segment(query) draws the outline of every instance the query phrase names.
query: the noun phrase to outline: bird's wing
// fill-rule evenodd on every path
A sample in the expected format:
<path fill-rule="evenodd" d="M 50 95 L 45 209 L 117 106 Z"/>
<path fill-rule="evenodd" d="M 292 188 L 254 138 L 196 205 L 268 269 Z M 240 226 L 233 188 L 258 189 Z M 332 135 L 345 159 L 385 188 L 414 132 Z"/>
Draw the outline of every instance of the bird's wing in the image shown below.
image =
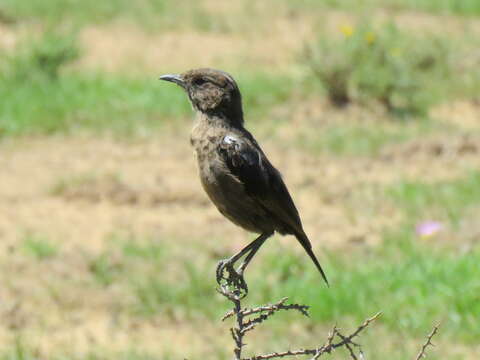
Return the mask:
<path fill-rule="evenodd" d="M 230 173 L 238 179 L 244 186 L 246 194 L 252 199 L 268 213 L 277 220 L 278 227 L 276 230 L 282 233 L 294 234 L 297 239 L 315 264 L 328 286 L 328 281 L 325 274 L 312 249 L 312 246 L 307 236 L 303 230 L 299 214 L 279 172 L 273 167 L 251 135 L 247 132 L 247 138 L 241 138 L 231 135 L 226 135 L 222 140 L 218 151 Z"/>
<path fill-rule="evenodd" d="M 232 175 L 234 176 L 244 185 L 246 194 L 257 201 L 259 205 L 263 207 L 285 225 L 287 231 L 290 233 L 301 231 L 301 224 L 298 212 L 290 195 L 279 173 L 268 160 L 254 139 L 242 138 L 231 135 L 227 135 L 222 139 L 219 149 L 219 153 Z"/>

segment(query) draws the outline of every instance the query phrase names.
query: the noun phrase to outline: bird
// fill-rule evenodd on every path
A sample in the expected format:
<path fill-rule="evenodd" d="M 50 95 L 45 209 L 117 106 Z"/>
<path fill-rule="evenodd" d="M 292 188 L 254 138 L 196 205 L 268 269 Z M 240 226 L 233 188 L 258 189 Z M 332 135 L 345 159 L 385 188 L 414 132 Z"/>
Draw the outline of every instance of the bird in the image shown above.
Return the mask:
<path fill-rule="evenodd" d="M 201 68 L 187 71 L 183 73 L 162 75 L 159 79 L 177 84 L 186 92 L 195 113 L 194 125 L 191 132 L 190 141 L 196 156 L 200 179 L 204 190 L 219 212 L 233 223 L 250 232 L 257 233 L 258 237 L 233 256 L 220 262 L 217 268 L 217 282 L 221 282 L 223 270 L 234 271 L 246 288 L 243 278 L 245 269 L 264 242 L 276 232 L 283 235 L 294 235 L 313 262 L 327 285 L 329 285 L 326 275 L 315 255 L 310 241 L 305 232 L 297 209 L 279 171 L 273 166 L 253 136 L 244 126 L 244 120 L 241 95 L 238 85 L 232 76 L 224 71 L 208 68 Z M 243 257 L 245 258 L 236 271 L 233 266 Z"/>

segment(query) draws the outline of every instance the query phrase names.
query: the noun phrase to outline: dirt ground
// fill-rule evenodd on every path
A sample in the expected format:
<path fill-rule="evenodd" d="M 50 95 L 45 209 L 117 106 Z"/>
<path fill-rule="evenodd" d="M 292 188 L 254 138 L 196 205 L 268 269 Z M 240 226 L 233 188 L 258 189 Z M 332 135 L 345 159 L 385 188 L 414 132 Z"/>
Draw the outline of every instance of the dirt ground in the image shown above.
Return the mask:
<path fill-rule="evenodd" d="M 141 236 L 160 235 L 177 238 L 189 238 L 192 233 L 203 239 L 217 239 L 227 233 L 239 244 L 250 237 L 234 227 L 221 217 L 207 199 L 196 176 L 196 166 L 188 141 L 189 124 L 185 122 L 185 134 L 174 134 L 144 141 L 123 141 L 110 138 L 80 137 L 56 137 L 7 140 L 1 143 L 0 212 L 0 229 L 3 240 L 1 246 L 7 247 L 13 244 L 27 231 L 32 230 L 68 246 L 80 245 L 93 250 L 101 248 L 102 241 L 110 234 L 117 232 L 132 232 Z M 418 179 L 430 182 L 460 176 L 468 168 L 477 168 L 480 164 L 478 142 L 465 136 L 455 139 L 450 137 L 426 139 L 392 147 L 376 158 L 356 158 L 315 155 L 288 146 L 287 139 L 262 141 L 267 153 L 284 175 L 304 220 L 307 231 L 318 246 L 341 244 L 359 236 L 373 242 L 380 229 L 399 220 L 392 209 L 371 209 L 378 212 L 374 224 L 360 213 L 352 217 L 346 205 L 355 201 L 356 194 L 368 185 L 384 186 L 402 179 Z"/>

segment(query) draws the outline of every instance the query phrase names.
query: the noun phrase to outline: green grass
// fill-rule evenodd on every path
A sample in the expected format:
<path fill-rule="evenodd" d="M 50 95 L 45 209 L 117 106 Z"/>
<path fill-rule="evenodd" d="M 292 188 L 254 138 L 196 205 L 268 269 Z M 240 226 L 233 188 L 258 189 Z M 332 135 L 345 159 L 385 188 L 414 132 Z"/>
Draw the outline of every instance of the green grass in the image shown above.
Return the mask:
<path fill-rule="evenodd" d="M 439 14 L 452 14 L 470 16 L 476 16 L 480 15 L 480 3 L 476 0 L 364 0 L 360 1 L 354 0 L 327 0 L 323 2 L 319 2 L 315 0 L 306 0 L 298 1 L 286 0 L 291 7 L 298 8 L 306 8 L 331 7 L 345 9 L 351 11 L 367 11 L 379 8 L 397 10 L 422 11 Z"/>
<path fill-rule="evenodd" d="M 0 80 L 0 95 L 2 102 L 0 109 L 0 133 L 4 135 L 47 134 L 58 132 L 71 132 L 77 130 L 88 129 L 96 131 L 109 131 L 121 134 L 142 134 L 158 130 L 161 126 L 181 118 L 194 117 L 185 93 L 181 89 L 157 80 L 156 74 L 149 78 L 129 78 L 104 74 L 71 73 L 60 76 L 57 80 L 35 80 L 27 82 Z M 247 114 L 253 119 L 267 112 L 271 105 L 285 98 L 290 89 L 283 84 L 282 79 L 271 76 L 250 74 L 240 77 L 240 86 L 247 95 L 244 100 Z"/>
<path fill-rule="evenodd" d="M 4 0 L 0 1 L 0 12 L 7 18 L 17 21 L 39 21 L 50 24 L 69 23 L 81 25 L 112 22 L 120 19 L 133 22 L 143 27 L 158 29 L 163 28 L 193 28 L 206 31 L 228 31 L 230 27 L 229 22 L 203 8 L 198 2 L 191 1 L 181 2 L 170 0 L 141 0 L 137 1 L 117 0 L 105 0 L 99 3 L 93 0 L 78 1 L 74 0 L 31 0 L 27 1 Z M 297 9 L 309 10 L 313 8 L 332 7 L 358 11 L 376 8 L 383 8 L 453 14 L 466 15 L 480 15 L 480 3 L 476 0 L 375 0 L 356 1 L 352 0 L 329 0 L 322 2 L 311 0 L 292 1 L 288 0 L 288 5 Z M 247 7 L 252 2 L 246 2 Z"/>
<path fill-rule="evenodd" d="M 48 134 L 58 132 L 71 132 L 84 129 L 130 135 L 135 134 L 145 134 L 157 130 L 165 124 L 171 124 L 176 119 L 194 116 L 186 95 L 180 88 L 158 80 L 159 73 L 134 77 L 115 74 L 98 73 L 68 70 L 67 65 L 81 55 L 74 35 L 62 35 L 48 32 L 38 39 L 27 41 L 19 45 L 16 51 L 0 61 L 0 96 L 2 100 L 0 107 L 0 136 L 35 134 Z M 293 84 L 286 75 L 276 74 L 239 73 L 235 75 L 244 94 L 245 113 L 253 118 L 265 115 L 273 105 L 285 101 L 292 90 Z"/>
<path fill-rule="evenodd" d="M 379 311 L 383 312 L 381 323 L 385 324 L 392 332 L 419 335 L 423 328 L 441 321 L 444 325 L 442 333 L 459 341 L 474 343 L 480 328 L 476 320 L 480 314 L 480 305 L 478 296 L 480 285 L 475 269 L 480 258 L 479 248 L 467 254 L 461 254 L 456 252 L 438 251 L 414 244 L 416 240 L 409 230 L 399 234 L 387 235 L 387 241 L 391 238 L 402 243 L 392 243 L 368 253 L 349 254 L 349 259 L 336 259 L 326 264 L 332 285 L 328 290 L 319 285 L 320 281 L 319 276 L 303 266 L 297 265 L 290 269 L 292 265 L 288 260 L 280 257 L 271 264 L 273 269 L 292 273 L 281 283 L 276 282 L 264 287 L 265 298 L 277 298 L 283 296 L 290 296 L 292 301 L 310 304 L 312 318 L 318 322 L 337 321 L 350 317 L 359 322 L 364 318 Z M 302 259 L 295 259 L 300 264 Z"/>
<path fill-rule="evenodd" d="M 111 20 L 123 14 L 131 16 L 143 16 L 151 12 L 161 12 L 165 11 L 167 0 L 143 0 L 132 2 L 125 0 L 108 0 L 99 2 L 92 0 L 79 1 L 71 0 L 35 0 L 25 1 L 3 0 L 1 4 L 1 9 L 7 14 L 19 20 L 26 20 L 37 19 L 50 22 L 57 21 L 61 21 L 65 19 L 82 22 L 95 22 Z"/>
<path fill-rule="evenodd" d="M 453 225 L 458 225 L 468 209 L 473 206 L 480 204 L 480 172 L 476 171 L 472 171 L 466 176 L 455 180 L 431 183 L 417 182 L 400 182 L 387 189 L 387 194 L 397 206 L 401 208 L 408 218 L 418 221 L 422 219 L 434 219 L 450 221 Z"/>
<path fill-rule="evenodd" d="M 411 336 L 421 336 L 426 329 L 439 322 L 443 322 L 442 336 L 466 343 L 474 343 L 480 328 L 477 320 L 480 315 L 480 281 L 476 275 L 480 256 L 480 248 L 476 248 L 468 253 L 462 253 L 454 249 L 430 248 L 421 243 L 410 226 L 406 225 L 397 231 L 385 233 L 383 245 L 376 248 L 331 254 L 322 254 L 321 258 L 332 286 L 326 288 L 314 267 L 303 253 L 296 255 L 289 249 L 281 247 L 272 239 L 266 244 L 247 272 L 247 278 L 251 290 L 246 304 L 256 304 L 270 302 L 288 296 L 291 301 L 310 304 L 313 322 L 317 324 L 345 323 L 358 322 L 379 311 L 383 312 L 381 323 L 394 333 L 405 333 Z M 214 321 L 229 307 L 223 298 L 214 296 L 214 266 L 217 259 L 207 259 L 200 249 L 166 248 L 159 239 L 136 244 L 133 240 L 120 245 L 122 267 L 115 267 L 117 273 L 113 278 L 117 287 L 120 283 L 128 293 L 133 294 L 135 300 L 129 305 L 133 314 L 144 317 L 157 316 L 179 320 L 207 318 Z M 281 321 L 293 321 L 292 315 L 286 314 Z M 108 254 L 116 253 L 112 249 Z"/>
<path fill-rule="evenodd" d="M 215 308 L 211 307 L 212 292 L 215 287 L 213 279 L 207 278 L 205 270 L 199 271 L 185 252 L 181 249 L 172 249 L 159 239 L 137 239 L 114 236 L 111 241 L 111 248 L 90 261 L 90 272 L 96 282 L 102 286 L 108 286 L 114 283 L 122 283 L 135 299 L 135 303 L 128 305 L 131 313 L 142 317 L 160 315 L 176 319 L 188 317 L 193 318 L 209 316 L 214 317 L 218 315 Z M 174 259 L 181 259 L 178 261 L 171 261 Z"/>
<path fill-rule="evenodd" d="M 225 29 L 227 24 L 217 19 L 206 12 L 195 2 L 180 3 L 172 0 L 141 0 L 137 1 L 119 0 L 106 0 L 99 2 L 92 0 L 31 0 L 27 1 L 3 0 L 0 4 L 0 11 L 7 18 L 20 22 L 41 22 L 45 24 L 56 26 L 65 24 L 76 27 L 92 24 L 107 23 L 119 20 L 130 22 L 147 29 L 193 28 L 200 30 L 214 31 Z"/>
<path fill-rule="evenodd" d="M 104 131 L 127 135 L 142 134 L 158 131 L 163 125 L 171 123 L 178 119 L 194 117 L 186 96 L 181 89 L 157 80 L 157 74 L 150 77 L 134 78 L 103 74 L 71 73 L 62 75 L 56 80 L 36 79 L 26 82 L 13 81 L 9 79 L 0 80 L 0 95 L 2 102 L 0 109 L 0 135 L 9 136 L 32 134 L 49 134 L 59 132 L 71 132 L 82 130 Z M 241 76 L 240 86 L 249 95 L 245 97 L 246 112 L 252 119 L 268 111 L 270 105 L 285 98 L 290 88 L 278 87 L 283 79 L 265 75 L 250 75 Z"/>
<path fill-rule="evenodd" d="M 65 355 L 61 353 L 55 356 L 48 358 L 55 360 L 71 359 L 74 360 L 103 360 L 107 359 L 128 360 L 153 360 L 157 358 L 152 354 L 135 350 L 119 352 L 108 351 L 104 349 L 94 349 L 80 356 L 77 354 L 72 355 L 67 351 Z M 36 352 L 24 337 L 17 337 L 14 345 L 8 348 L 4 348 L 0 349 L 0 360 L 33 360 L 38 359 L 38 349 Z M 162 359 L 169 359 L 174 359 L 166 354 Z"/>
<path fill-rule="evenodd" d="M 380 122 L 376 124 L 373 122 L 362 124 L 338 124 L 328 125 L 316 132 L 302 133 L 297 140 L 299 146 L 314 153 L 326 153 L 341 156 L 376 156 L 384 149 L 389 146 L 406 142 L 415 138 L 434 132 L 443 132 L 447 129 L 444 124 L 427 119 L 419 119 L 413 121 L 401 122 Z"/>
<path fill-rule="evenodd" d="M 54 245 L 47 239 L 41 236 L 34 234 L 29 233 L 24 236 L 23 242 L 23 247 L 26 252 L 35 258 L 39 260 L 43 260 L 51 258 L 57 255 L 59 249 Z"/>
<path fill-rule="evenodd" d="M 480 3 L 475 0 L 421 0 L 417 1 L 413 0 L 391 0 L 383 1 L 375 0 L 371 2 L 373 5 L 412 10 L 421 10 L 436 13 L 441 13 L 465 15 L 469 15 L 476 16 L 480 15 Z"/>
<path fill-rule="evenodd" d="M 3 135 L 46 134 L 57 132 L 66 132 L 78 129 L 111 130 L 115 132 L 130 134 L 156 128 L 175 118 L 188 116 L 189 108 L 183 94 L 160 86 L 160 82 L 153 77 L 149 79 L 131 79 L 99 74 L 87 74 L 76 73 L 61 76 L 58 80 L 35 80 L 21 83 L 7 80 L 3 82 L 0 92 L 3 102 L 0 112 L 0 128 Z"/>

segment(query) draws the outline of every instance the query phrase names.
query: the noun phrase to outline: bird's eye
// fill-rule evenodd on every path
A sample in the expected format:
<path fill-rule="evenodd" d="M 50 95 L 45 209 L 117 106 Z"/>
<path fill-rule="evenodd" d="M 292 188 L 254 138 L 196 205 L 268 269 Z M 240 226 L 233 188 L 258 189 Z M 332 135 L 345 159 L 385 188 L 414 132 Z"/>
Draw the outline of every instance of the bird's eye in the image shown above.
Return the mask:
<path fill-rule="evenodd" d="M 201 78 L 197 78 L 194 80 L 194 84 L 197 86 L 200 86 L 204 84 L 206 81 L 205 79 Z"/>

